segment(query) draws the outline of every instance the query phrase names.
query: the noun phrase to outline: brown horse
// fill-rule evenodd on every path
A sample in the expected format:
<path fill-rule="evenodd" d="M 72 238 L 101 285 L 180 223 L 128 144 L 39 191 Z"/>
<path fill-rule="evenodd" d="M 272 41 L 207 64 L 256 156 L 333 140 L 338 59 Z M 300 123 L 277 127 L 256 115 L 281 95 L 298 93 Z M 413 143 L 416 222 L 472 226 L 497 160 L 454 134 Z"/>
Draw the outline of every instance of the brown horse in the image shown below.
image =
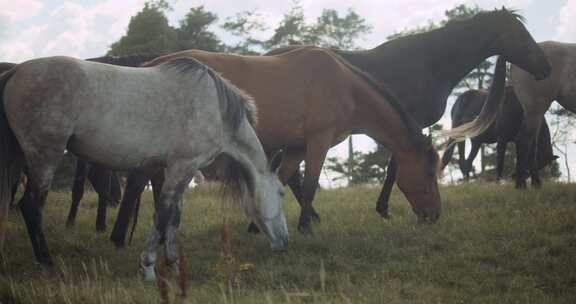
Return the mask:
<path fill-rule="evenodd" d="M 544 54 L 523 25 L 521 16 L 510 10 L 504 9 L 476 14 L 473 18 L 450 22 L 446 25 L 437 29 L 388 41 L 370 50 L 356 51 L 335 51 L 348 62 L 372 75 L 376 80 L 387 84 L 397 95 L 408 112 L 422 128 L 430 126 L 437 122 L 445 111 L 447 99 L 455 85 L 466 75 L 488 57 L 500 55 L 540 79 L 544 78 L 550 73 L 550 66 Z M 396 162 L 394 156 L 388 166 L 386 179 L 376 207 L 377 211 L 384 217 L 388 217 L 388 203 L 390 194 L 396 175 Z M 497 77 L 498 81 L 494 96 L 500 96 L 504 86 L 504 77 Z M 268 53 L 279 54 L 302 46 L 290 46 Z M 295 186 L 291 189 L 297 189 L 298 176 L 294 176 Z"/>
<path fill-rule="evenodd" d="M 501 180 L 504 164 L 504 158 L 508 142 L 514 141 L 517 146 L 516 137 L 522 123 L 523 112 L 522 108 L 514 92 L 513 87 L 507 86 L 505 92 L 505 98 L 500 107 L 495 121 L 488 129 L 478 136 L 471 138 L 471 150 L 467 159 L 465 155 L 465 142 L 459 142 L 457 145 L 459 152 L 459 166 L 465 180 L 468 180 L 472 165 L 482 144 L 486 144 L 497 143 L 497 164 L 496 169 L 497 179 Z M 488 94 L 486 90 L 470 90 L 463 93 L 458 97 L 451 110 L 452 126 L 454 128 L 471 121 L 479 114 Z M 556 158 L 552 152 L 552 148 L 549 129 L 545 120 L 542 121 L 538 150 L 538 169 L 542 169 Z M 442 157 L 442 167 L 444 168 L 451 161 L 455 145 L 449 145 Z M 535 187 L 539 187 L 541 183 L 537 170 L 532 170 L 531 174 L 532 178 L 532 182 Z M 517 155 L 527 152 L 517 149 L 516 150 Z"/>
<path fill-rule="evenodd" d="M 304 48 L 276 56 L 242 56 L 193 50 L 180 52 L 158 58 L 145 65 L 153 66 L 181 57 L 192 57 L 208 65 L 255 98 L 259 120 L 257 128 L 258 136 L 268 154 L 283 149 L 286 153 L 279 175 L 284 183 L 293 175 L 302 161 L 306 163 L 301 203 L 302 208 L 298 227 L 301 232 L 310 232 L 310 219 L 313 213 L 312 203 L 318 184 L 318 180 L 327 151 L 351 133 L 365 133 L 397 154 L 399 166 L 398 183 L 419 219 L 423 221 L 435 221 L 440 215 L 440 196 L 438 190 L 436 176 L 438 157 L 430 142 L 421 132 L 419 127 L 404 110 L 388 89 L 377 83 L 366 74 L 348 64 L 332 52 L 317 48 Z"/>

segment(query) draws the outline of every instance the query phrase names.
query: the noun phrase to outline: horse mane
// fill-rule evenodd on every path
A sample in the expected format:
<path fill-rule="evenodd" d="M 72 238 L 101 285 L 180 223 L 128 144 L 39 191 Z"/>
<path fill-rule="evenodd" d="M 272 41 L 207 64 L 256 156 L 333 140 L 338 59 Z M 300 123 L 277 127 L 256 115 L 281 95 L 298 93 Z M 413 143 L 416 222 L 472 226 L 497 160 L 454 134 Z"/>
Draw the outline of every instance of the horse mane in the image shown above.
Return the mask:
<path fill-rule="evenodd" d="M 157 57 L 161 56 L 161 54 L 133 54 L 131 55 L 117 56 L 109 55 L 87 59 L 85 60 L 101 63 L 111 64 L 114 65 L 132 67 L 137 67 Z"/>
<path fill-rule="evenodd" d="M 221 108 L 222 119 L 230 124 L 229 126 L 233 133 L 237 132 L 243 119 L 246 118 L 252 127 L 255 127 L 257 122 L 257 108 L 253 98 L 226 79 L 217 74 L 214 70 L 195 59 L 190 57 L 179 57 L 163 64 L 160 66 L 175 69 L 180 73 L 185 73 L 197 71 L 202 71 L 209 75 L 215 83 Z M 221 193 L 235 201 L 245 202 L 247 193 L 253 195 L 255 188 L 254 183 L 248 170 L 237 161 L 230 157 L 225 155 L 220 155 L 215 163 L 218 178 L 222 183 Z"/>
<path fill-rule="evenodd" d="M 425 137 L 421 132 L 421 128 L 411 116 L 407 112 L 399 101 L 397 96 L 395 95 L 390 87 L 377 80 L 369 73 L 354 65 L 338 54 L 330 50 L 330 52 L 337 60 L 342 63 L 356 75 L 366 82 L 369 86 L 381 95 L 385 100 L 389 102 L 401 118 L 401 119 L 408 128 L 411 134 L 417 134 L 420 141 Z"/>
<path fill-rule="evenodd" d="M 515 9 L 502 7 L 502 9 L 497 9 L 486 11 L 481 11 L 470 17 L 451 20 L 446 23 L 445 26 L 457 26 L 463 22 L 478 21 L 483 21 L 488 18 L 497 17 L 510 16 L 514 18 L 523 23 L 527 22 L 526 21 L 525 17 L 519 13 L 519 10 Z"/>
<path fill-rule="evenodd" d="M 250 124 L 255 127 L 257 123 L 257 108 L 253 98 L 248 94 L 234 85 L 228 80 L 219 75 L 213 70 L 196 59 L 189 57 L 179 57 L 162 64 L 162 66 L 177 69 L 179 73 L 184 73 L 196 71 L 202 71 L 206 73 L 212 78 L 215 83 L 221 106 L 224 109 L 222 118 L 231 124 L 232 130 L 237 130 L 243 118 L 247 118 Z"/>

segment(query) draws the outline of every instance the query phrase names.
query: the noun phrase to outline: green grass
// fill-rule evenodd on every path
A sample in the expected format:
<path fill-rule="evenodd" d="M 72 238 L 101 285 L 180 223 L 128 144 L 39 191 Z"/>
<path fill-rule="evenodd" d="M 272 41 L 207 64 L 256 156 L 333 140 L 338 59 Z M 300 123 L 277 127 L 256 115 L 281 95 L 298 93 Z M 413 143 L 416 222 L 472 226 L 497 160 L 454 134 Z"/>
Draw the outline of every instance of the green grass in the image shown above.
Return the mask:
<path fill-rule="evenodd" d="M 285 201 L 285 208 L 292 233 L 289 253 L 285 255 L 272 255 L 265 237 L 246 234 L 247 222 L 236 207 L 220 202 L 214 190 L 188 191 L 180 237 L 187 261 L 188 295 L 185 303 L 567 303 L 576 303 L 576 185 L 546 184 L 542 190 L 515 191 L 511 185 L 472 183 L 442 188 L 443 214 L 440 221 L 433 225 L 418 225 L 406 201 L 399 192 L 394 192 L 392 199 L 392 221 L 383 220 L 373 211 L 379 188 L 364 187 L 325 190 L 318 193 L 315 204 L 323 222 L 314 224 L 315 236 L 298 235 L 295 228 L 298 212 L 297 204 L 291 196 Z M 33 262 L 33 255 L 22 219 L 15 211 L 11 215 L 5 247 L 5 262 L 0 271 L 0 303 L 160 303 L 159 292 L 154 283 L 144 282 L 137 277 L 138 255 L 145 242 L 145 236 L 151 221 L 151 202 L 149 193 L 144 197 L 142 217 L 133 243 L 124 250 L 116 250 L 108 240 L 108 234 L 94 233 L 96 198 L 91 192 L 81 206 L 76 227 L 67 230 L 64 225 L 70 198 L 68 193 L 52 193 L 45 211 L 45 231 L 56 266 L 52 271 L 40 270 Z M 225 269 L 220 234 L 225 217 L 230 239 L 239 241 L 241 263 L 253 263 L 253 268 L 231 272 Z M 108 223 L 110 231 L 116 211 L 111 209 Z"/>

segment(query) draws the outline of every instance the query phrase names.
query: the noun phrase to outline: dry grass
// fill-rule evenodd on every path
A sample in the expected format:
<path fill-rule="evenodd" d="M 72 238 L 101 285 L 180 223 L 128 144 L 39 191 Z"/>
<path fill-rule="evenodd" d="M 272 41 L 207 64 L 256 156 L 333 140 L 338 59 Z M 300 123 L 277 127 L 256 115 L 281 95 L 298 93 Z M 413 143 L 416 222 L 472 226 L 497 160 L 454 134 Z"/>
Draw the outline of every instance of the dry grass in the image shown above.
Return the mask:
<path fill-rule="evenodd" d="M 392 197 L 392 221 L 383 220 L 373 211 L 379 188 L 362 187 L 322 191 L 317 195 L 316 206 L 324 221 L 314 225 L 315 236 L 303 236 L 296 233 L 297 205 L 291 196 L 284 203 L 291 230 L 291 248 L 287 255 L 273 256 L 264 237 L 246 234 L 247 223 L 236 208 L 219 202 L 217 194 L 209 189 L 188 192 L 180 235 L 186 276 L 179 279 L 173 274 L 166 273 L 169 297 L 174 298 L 187 286 L 187 296 L 183 303 L 576 303 L 576 185 L 548 184 L 540 191 L 515 191 L 511 185 L 472 184 L 443 187 L 444 212 L 440 222 L 434 225 L 417 225 L 406 202 L 397 191 Z M 49 271 L 39 269 L 32 263 L 33 257 L 23 222 L 19 214 L 11 213 L 6 244 L 5 261 L 0 270 L 0 303 L 160 303 L 162 298 L 156 284 L 137 279 L 138 256 L 151 220 L 151 195 L 144 196 L 142 217 L 132 245 L 120 251 L 114 249 L 107 235 L 94 233 L 96 202 L 94 194 L 89 194 L 80 209 L 76 227 L 68 230 L 64 226 L 69 200 L 69 193 L 55 193 L 50 195 L 45 214 L 45 230 L 57 265 Z M 108 224 L 111 228 L 115 214 L 113 209 Z"/>

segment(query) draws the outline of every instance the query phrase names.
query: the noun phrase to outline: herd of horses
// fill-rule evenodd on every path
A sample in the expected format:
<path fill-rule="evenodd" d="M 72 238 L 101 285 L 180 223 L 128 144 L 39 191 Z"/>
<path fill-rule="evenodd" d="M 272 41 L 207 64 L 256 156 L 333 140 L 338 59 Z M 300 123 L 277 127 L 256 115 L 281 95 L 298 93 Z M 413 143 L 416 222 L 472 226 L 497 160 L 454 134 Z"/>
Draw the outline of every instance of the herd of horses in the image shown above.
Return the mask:
<path fill-rule="evenodd" d="M 540 184 L 536 171 L 553 160 L 549 131 L 543 116 L 554 99 L 571 112 L 576 110 L 576 45 L 553 42 L 536 43 L 524 26 L 522 18 L 513 11 L 502 9 L 478 14 L 470 19 L 451 22 L 435 30 L 389 41 L 366 51 L 343 51 L 310 46 L 294 45 L 278 49 L 261 56 L 247 56 L 191 50 L 159 55 L 108 56 L 83 60 L 66 57 L 41 58 L 18 64 L 0 64 L 0 151 L 0 242 L 3 243 L 9 207 L 15 195 L 14 187 L 23 173 L 27 176 L 25 191 L 18 204 L 25 221 L 37 261 L 45 266 L 52 263 L 42 225 L 42 212 L 55 170 L 65 149 L 79 158 L 73 192 L 73 202 L 67 223 L 73 225 L 86 177 L 91 181 L 99 195 L 96 230 L 105 230 L 106 204 L 120 199 L 116 170 L 127 171 L 127 180 L 111 239 L 119 247 L 123 246 L 130 222 L 136 223 L 140 195 L 148 183 L 152 182 L 155 214 L 147 245 L 141 256 L 141 270 L 146 278 L 153 279 L 157 248 L 163 244 L 168 265 L 178 263 L 174 238 L 180 222 L 183 194 L 196 170 L 210 172 L 242 207 L 251 220 L 250 231 L 263 231 L 275 251 L 286 251 L 288 244 L 288 230 L 282 208 L 284 183 L 289 186 L 301 207 L 297 230 L 303 233 L 311 233 L 311 221 L 321 219 L 313 206 L 320 173 L 328 150 L 352 134 L 366 134 L 392 152 L 384 185 L 377 202 L 376 211 L 384 217 L 388 217 L 388 203 L 392 186 L 396 182 L 420 222 L 435 222 L 441 214 L 441 201 L 437 180 L 439 168 L 451 158 L 453 146 L 448 148 L 441 163 L 429 137 L 422 133 L 422 129 L 437 122 L 445 111 L 448 96 L 459 81 L 486 58 L 499 55 L 490 92 L 471 92 L 462 95 L 453 110 L 454 129 L 446 133 L 452 145 L 469 137 L 477 140 L 467 161 L 462 148 L 460 164 L 465 176 L 481 142 L 498 142 L 498 152 L 510 141 L 515 141 L 518 153 L 516 173 L 517 187 L 523 187 L 530 171 L 533 183 Z M 512 63 L 510 87 L 506 87 L 506 62 Z M 299 167 L 303 161 L 305 165 L 303 178 Z"/>

